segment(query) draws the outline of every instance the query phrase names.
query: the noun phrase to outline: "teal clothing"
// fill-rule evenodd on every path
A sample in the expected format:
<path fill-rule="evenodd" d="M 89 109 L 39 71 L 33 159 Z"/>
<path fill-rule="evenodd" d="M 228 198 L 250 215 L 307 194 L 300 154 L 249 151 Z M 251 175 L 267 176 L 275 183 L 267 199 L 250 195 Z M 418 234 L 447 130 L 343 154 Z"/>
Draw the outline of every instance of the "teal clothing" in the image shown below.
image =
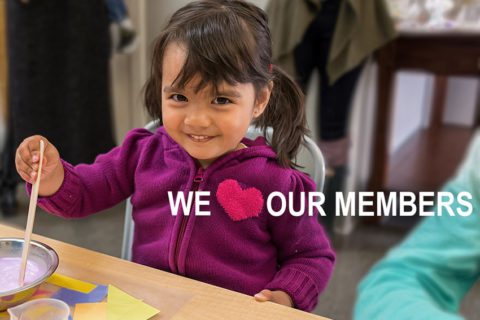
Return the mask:
<path fill-rule="evenodd" d="M 454 196 L 463 191 L 471 192 L 472 199 L 467 201 L 472 204 L 473 210 L 470 216 L 464 217 L 459 215 L 451 216 L 444 210 L 442 216 L 428 217 L 410 234 L 404 242 L 394 249 L 374 267 L 358 287 L 358 297 L 354 311 L 354 319 L 410 319 L 463 319 L 458 313 L 459 304 L 466 294 L 480 277 L 480 171 L 478 165 L 480 161 L 480 135 L 477 131 L 463 164 L 454 178 L 442 191 L 452 192 Z M 465 211 L 466 207 L 456 201 L 451 206 L 455 213 L 457 209 Z"/>

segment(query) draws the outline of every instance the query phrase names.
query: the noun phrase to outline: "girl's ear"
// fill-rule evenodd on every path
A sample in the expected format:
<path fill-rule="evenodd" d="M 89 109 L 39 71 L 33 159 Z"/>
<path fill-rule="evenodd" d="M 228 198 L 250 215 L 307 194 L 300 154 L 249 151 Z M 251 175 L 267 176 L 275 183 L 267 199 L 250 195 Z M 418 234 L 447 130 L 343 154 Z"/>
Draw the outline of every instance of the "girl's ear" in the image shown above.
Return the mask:
<path fill-rule="evenodd" d="M 273 87 L 273 81 L 270 81 L 269 84 L 264 87 L 259 91 L 255 104 L 253 111 L 253 118 L 257 118 L 258 117 L 263 113 L 265 109 L 268 104 Z"/>

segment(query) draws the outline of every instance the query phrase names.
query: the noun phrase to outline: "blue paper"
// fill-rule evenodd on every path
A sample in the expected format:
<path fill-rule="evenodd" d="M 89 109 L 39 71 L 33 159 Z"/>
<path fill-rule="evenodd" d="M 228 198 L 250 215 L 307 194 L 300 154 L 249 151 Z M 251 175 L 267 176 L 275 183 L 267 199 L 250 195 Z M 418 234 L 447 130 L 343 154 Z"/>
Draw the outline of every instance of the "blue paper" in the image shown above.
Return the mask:
<path fill-rule="evenodd" d="M 74 306 L 79 303 L 94 303 L 99 302 L 106 296 L 108 291 L 108 287 L 101 285 L 97 285 L 97 287 L 88 293 L 83 293 L 78 291 L 72 290 L 66 288 L 62 288 L 50 297 L 53 298 L 58 299 L 63 301 L 69 305 Z"/>

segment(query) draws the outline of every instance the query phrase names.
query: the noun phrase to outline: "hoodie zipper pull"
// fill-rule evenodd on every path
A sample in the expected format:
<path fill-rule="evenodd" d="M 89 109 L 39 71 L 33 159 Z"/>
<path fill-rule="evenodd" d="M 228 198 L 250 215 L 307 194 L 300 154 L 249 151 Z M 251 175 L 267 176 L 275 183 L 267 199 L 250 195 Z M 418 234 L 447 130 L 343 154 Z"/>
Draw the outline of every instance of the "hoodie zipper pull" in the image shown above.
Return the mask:
<path fill-rule="evenodd" d="M 174 262 L 177 268 L 177 273 L 178 271 L 178 259 L 180 251 L 180 247 L 183 240 L 184 235 L 189 218 L 190 215 L 186 216 L 182 215 L 180 228 L 176 241 L 176 243 L 174 255 Z M 203 180 L 203 171 L 204 171 L 202 167 L 200 167 L 197 171 L 195 177 L 194 177 L 192 186 L 191 191 L 195 192 L 198 191 L 199 186 L 200 184 Z M 195 205 L 193 201 L 190 214 L 194 214 L 193 212 L 195 207 Z"/>
<path fill-rule="evenodd" d="M 195 190 L 193 191 L 197 191 L 198 186 L 203 180 L 203 168 L 199 168 L 193 180 L 194 184 L 191 188 Z"/>

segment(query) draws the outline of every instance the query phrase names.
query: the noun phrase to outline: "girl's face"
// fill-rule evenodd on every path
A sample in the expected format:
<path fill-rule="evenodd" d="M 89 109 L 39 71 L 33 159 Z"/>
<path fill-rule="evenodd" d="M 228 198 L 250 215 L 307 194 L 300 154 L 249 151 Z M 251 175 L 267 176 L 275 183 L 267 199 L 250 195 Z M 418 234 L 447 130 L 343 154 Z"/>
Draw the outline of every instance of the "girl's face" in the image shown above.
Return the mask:
<path fill-rule="evenodd" d="M 164 127 L 168 134 L 205 168 L 220 157 L 228 153 L 241 148 L 240 143 L 253 119 L 261 115 L 269 100 L 272 85 L 268 86 L 261 90 L 256 99 L 254 87 L 251 83 L 231 85 L 224 83 L 219 85 L 217 94 L 214 93 L 213 86 L 208 85 L 198 92 L 194 92 L 200 80 L 200 76 L 195 76 L 182 88 L 176 87 L 172 84 L 183 67 L 186 57 L 186 49 L 177 43 L 171 43 L 166 48 L 163 61 L 162 90 L 162 118 Z"/>

